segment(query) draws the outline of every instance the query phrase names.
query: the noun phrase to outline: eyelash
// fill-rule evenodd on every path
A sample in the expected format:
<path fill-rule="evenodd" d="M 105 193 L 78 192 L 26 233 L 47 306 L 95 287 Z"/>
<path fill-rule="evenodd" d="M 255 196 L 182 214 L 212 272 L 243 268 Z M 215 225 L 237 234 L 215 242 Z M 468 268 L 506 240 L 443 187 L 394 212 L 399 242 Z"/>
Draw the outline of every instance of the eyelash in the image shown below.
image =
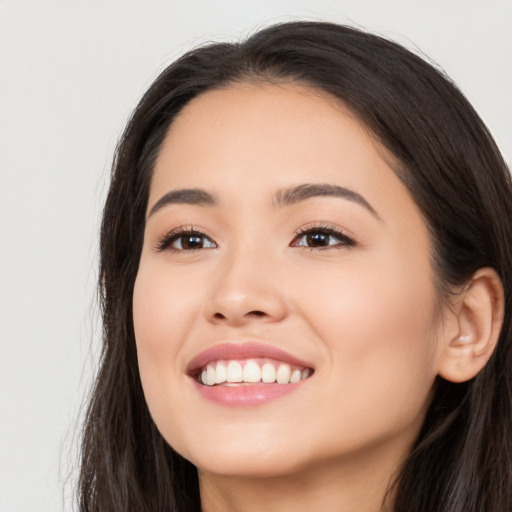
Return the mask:
<path fill-rule="evenodd" d="M 300 228 L 294 235 L 293 241 L 290 245 L 293 247 L 301 247 L 313 251 L 320 251 L 333 248 L 338 249 L 350 247 L 354 247 L 356 244 L 355 240 L 336 227 L 328 225 L 319 225 Z M 217 248 L 216 243 L 204 233 L 192 227 L 182 227 L 168 232 L 156 245 L 155 249 L 158 253 L 167 250 L 174 252 L 194 252 L 203 249 Z M 295 242 L 309 235 L 320 235 L 337 238 L 341 241 L 336 244 L 316 247 L 312 247 L 305 245 L 300 245 Z M 170 247 L 179 239 L 194 236 L 203 239 L 209 240 L 215 247 L 183 248 L 179 249 Z"/>
<path fill-rule="evenodd" d="M 171 247 L 172 244 L 181 238 L 191 237 L 195 236 L 199 238 L 211 240 L 207 235 L 191 226 L 192 227 L 181 227 L 177 229 L 173 230 L 168 233 L 157 243 L 155 248 L 157 252 L 161 252 L 167 250 L 174 252 L 195 251 L 203 249 L 203 247 L 199 248 L 183 249 L 176 249 Z"/>
<path fill-rule="evenodd" d="M 322 225 L 317 225 L 300 228 L 295 234 L 294 241 L 303 238 L 304 236 L 316 234 L 331 236 L 340 240 L 338 244 L 316 247 L 302 246 L 292 243 L 291 246 L 302 247 L 314 251 L 319 251 L 329 249 L 339 249 L 356 246 L 355 240 L 349 236 L 340 229 L 334 226 L 321 224 Z"/>

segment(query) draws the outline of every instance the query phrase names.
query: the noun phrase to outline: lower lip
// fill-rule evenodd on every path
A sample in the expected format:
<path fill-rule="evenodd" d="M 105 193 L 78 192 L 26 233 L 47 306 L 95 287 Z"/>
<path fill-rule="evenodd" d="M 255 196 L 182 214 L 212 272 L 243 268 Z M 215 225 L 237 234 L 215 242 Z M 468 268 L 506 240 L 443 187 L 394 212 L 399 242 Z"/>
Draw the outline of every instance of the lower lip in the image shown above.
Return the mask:
<path fill-rule="evenodd" d="M 210 386 L 202 385 L 194 381 L 196 388 L 203 397 L 219 405 L 228 406 L 253 406 L 260 405 L 281 397 L 291 394 L 299 388 L 302 382 L 285 384 L 255 384 L 235 386 Z"/>

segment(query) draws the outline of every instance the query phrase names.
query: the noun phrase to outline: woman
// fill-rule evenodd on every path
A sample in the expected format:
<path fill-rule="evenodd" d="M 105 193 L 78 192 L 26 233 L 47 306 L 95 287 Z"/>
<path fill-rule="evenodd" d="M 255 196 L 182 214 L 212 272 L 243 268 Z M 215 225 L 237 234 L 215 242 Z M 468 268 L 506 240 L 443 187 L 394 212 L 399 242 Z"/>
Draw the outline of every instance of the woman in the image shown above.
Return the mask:
<path fill-rule="evenodd" d="M 485 126 L 456 87 L 429 64 L 396 44 L 357 30 L 328 23 L 298 22 L 266 28 L 240 44 L 213 44 L 191 51 L 166 69 L 150 88 L 135 111 L 118 148 L 102 224 L 100 282 L 104 324 L 104 351 L 84 433 L 80 504 L 83 511 L 343 510 L 348 511 L 503 511 L 512 510 L 511 409 L 511 341 L 512 189 L 508 170 Z"/>

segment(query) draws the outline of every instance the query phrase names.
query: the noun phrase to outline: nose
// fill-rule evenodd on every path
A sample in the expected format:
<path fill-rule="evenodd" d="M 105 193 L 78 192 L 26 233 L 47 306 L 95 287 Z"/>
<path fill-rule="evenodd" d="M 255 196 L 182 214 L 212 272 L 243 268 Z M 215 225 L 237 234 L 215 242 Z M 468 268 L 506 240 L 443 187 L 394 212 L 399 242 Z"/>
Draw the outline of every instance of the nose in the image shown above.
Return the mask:
<path fill-rule="evenodd" d="M 211 290 L 206 300 L 205 307 L 206 318 L 213 323 L 234 326 L 242 326 L 249 323 L 258 323 L 277 322 L 283 319 L 287 313 L 287 306 L 285 296 L 285 291 L 279 278 L 279 264 L 270 260 L 260 253 L 244 251 L 221 261 L 216 270 L 218 277 L 212 281 Z"/>

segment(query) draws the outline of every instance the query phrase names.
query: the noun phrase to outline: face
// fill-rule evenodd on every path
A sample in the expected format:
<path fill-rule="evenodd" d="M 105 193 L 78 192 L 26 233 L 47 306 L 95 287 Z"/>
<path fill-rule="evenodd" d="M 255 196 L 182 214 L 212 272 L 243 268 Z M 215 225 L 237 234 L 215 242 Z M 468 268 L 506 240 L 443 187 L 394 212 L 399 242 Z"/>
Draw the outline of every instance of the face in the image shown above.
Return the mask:
<path fill-rule="evenodd" d="M 439 349 L 439 326 L 427 228 L 411 196 L 390 167 L 391 160 L 352 113 L 325 95 L 291 85 L 239 85 L 205 93 L 190 102 L 171 126 L 156 163 L 151 184 L 143 248 L 133 297 L 134 323 L 140 372 L 145 396 L 154 421 L 169 444 L 203 472 L 227 475 L 283 475 L 322 465 L 370 459 L 378 453 L 399 458 L 411 447 L 424 417 L 436 371 Z"/>

